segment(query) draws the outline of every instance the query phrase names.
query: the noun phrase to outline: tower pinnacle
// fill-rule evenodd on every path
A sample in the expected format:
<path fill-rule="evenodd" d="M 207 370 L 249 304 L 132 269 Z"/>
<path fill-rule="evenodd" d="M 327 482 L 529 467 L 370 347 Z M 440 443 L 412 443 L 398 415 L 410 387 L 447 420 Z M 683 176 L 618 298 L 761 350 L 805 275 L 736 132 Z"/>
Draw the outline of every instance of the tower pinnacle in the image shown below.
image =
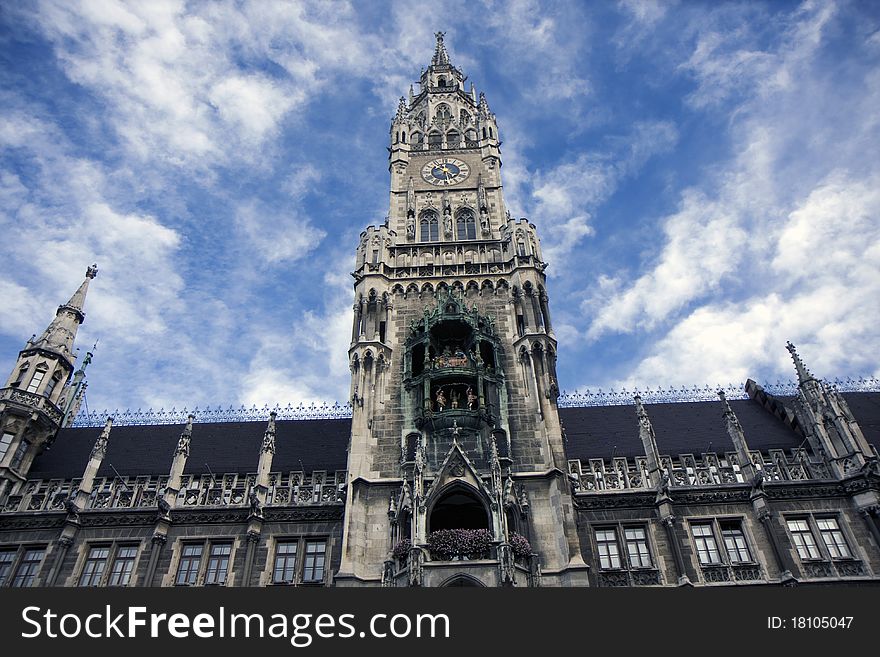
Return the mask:
<path fill-rule="evenodd" d="M 805 365 L 798 354 L 794 345 L 790 341 L 786 343 L 786 348 L 790 353 L 794 362 L 800 385 L 810 380 L 814 380 L 814 378 Z"/>
<path fill-rule="evenodd" d="M 449 65 L 449 57 L 444 42 L 445 33 L 441 31 L 435 32 L 436 41 L 435 52 L 431 62 L 433 66 Z"/>
<path fill-rule="evenodd" d="M 98 265 L 94 264 L 86 269 L 85 279 L 67 303 L 58 307 L 55 317 L 43 333 L 29 344 L 28 348 L 38 348 L 57 353 L 69 360 L 73 359 L 73 346 L 78 327 L 84 322 L 85 315 L 83 311 L 90 281 L 96 277 Z"/>

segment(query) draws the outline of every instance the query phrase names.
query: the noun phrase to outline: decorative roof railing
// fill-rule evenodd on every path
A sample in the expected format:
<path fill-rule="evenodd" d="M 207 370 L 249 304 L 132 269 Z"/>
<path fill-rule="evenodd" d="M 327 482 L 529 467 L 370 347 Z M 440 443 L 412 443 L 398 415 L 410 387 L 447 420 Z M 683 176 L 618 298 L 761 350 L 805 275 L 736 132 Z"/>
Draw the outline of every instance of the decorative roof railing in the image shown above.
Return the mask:
<path fill-rule="evenodd" d="M 108 416 L 114 418 L 114 425 L 148 425 L 185 424 L 189 415 L 193 414 L 197 423 L 267 421 L 270 412 L 275 411 L 279 420 L 346 419 L 352 416 L 351 403 L 317 403 L 280 406 L 252 406 L 181 409 L 148 409 L 81 412 L 72 423 L 72 427 L 102 427 Z M 635 394 L 640 395 L 643 403 L 668 403 L 718 401 L 718 390 L 723 390 L 728 399 L 749 399 L 743 385 L 728 384 L 724 386 L 683 387 L 607 390 L 562 392 L 557 401 L 559 408 L 623 405 L 631 405 Z M 869 377 L 828 380 L 824 382 L 840 392 L 880 392 L 880 378 Z M 762 384 L 763 390 L 771 394 L 784 397 L 796 396 L 798 384 L 792 381 L 782 382 Z"/>
<path fill-rule="evenodd" d="M 255 406 L 203 408 L 197 407 L 191 410 L 186 408 L 166 410 L 165 409 L 127 410 L 81 412 L 72 423 L 72 427 L 96 427 L 103 426 L 107 417 L 114 417 L 114 426 L 185 424 L 189 415 L 193 415 L 195 423 L 205 423 L 267 421 L 270 413 L 274 411 L 277 415 L 276 420 L 283 420 L 346 419 L 352 417 L 352 408 L 349 403 L 341 404 L 335 402 L 331 405 L 326 403 L 318 404 L 314 403 L 271 407 L 265 404 L 262 408 Z"/>
<path fill-rule="evenodd" d="M 672 403 L 714 401 L 718 401 L 718 391 L 723 390 L 728 399 L 749 399 L 745 386 L 730 383 L 726 385 L 660 388 L 608 390 L 604 392 L 602 389 L 567 392 L 563 391 L 557 400 L 558 407 L 581 407 L 623 405 L 631 405 L 636 394 L 640 396 L 643 403 Z M 874 377 L 826 380 L 823 382 L 840 392 L 880 392 L 880 379 Z M 760 386 L 764 391 L 775 396 L 792 397 L 797 395 L 798 383 L 794 381 L 778 381 L 774 383 L 765 383 Z"/>

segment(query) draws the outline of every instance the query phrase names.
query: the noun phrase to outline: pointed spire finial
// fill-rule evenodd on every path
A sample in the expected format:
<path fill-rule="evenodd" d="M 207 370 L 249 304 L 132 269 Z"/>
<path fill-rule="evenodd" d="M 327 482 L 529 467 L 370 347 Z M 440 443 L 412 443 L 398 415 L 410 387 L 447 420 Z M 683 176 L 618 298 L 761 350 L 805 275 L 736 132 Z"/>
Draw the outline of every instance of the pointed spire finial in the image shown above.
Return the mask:
<path fill-rule="evenodd" d="M 397 121 L 401 121 L 405 118 L 407 106 L 405 98 L 402 95 L 399 100 L 396 117 L 395 117 Z"/>
<path fill-rule="evenodd" d="M 718 390 L 717 394 L 723 404 L 724 410 L 723 414 L 730 427 L 737 429 L 741 432 L 741 428 L 738 419 L 732 409 L 727 399 L 724 390 Z"/>
<path fill-rule="evenodd" d="M 273 410 L 270 414 L 266 430 L 264 434 L 261 450 L 263 452 L 270 452 L 274 454 L 275 452 L 276 422 L 277 412 Z"/>
<path fill-rule="evenodd" d="M 786 344 L 786 348 L 790 353 L 795 365 L 799 381 L 802 384 L 810 380 L 814 380 L 813 376 L 809 371 L 797 353 L 795 345 L 788 341 Z"/>
<path fill-rule="evenodd" d="M 432 65 L 436 66 L 449 64 L 449 59 L 444 42 L 445 32 L 439 31 L 435 33 L 436 42 L 435 51 L 432 61 Z"/>

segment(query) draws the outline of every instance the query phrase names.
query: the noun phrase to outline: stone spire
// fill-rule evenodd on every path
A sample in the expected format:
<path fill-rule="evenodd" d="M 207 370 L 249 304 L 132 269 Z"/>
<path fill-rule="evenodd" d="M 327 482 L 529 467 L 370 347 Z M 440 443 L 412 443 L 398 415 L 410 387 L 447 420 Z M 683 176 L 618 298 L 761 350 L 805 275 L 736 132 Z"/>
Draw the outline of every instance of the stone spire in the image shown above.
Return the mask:
<path fill-rule="evenodd" d="M 794 362 L 800 384 L 804 384 L 808 381 L 815 380 L 813 376 L 809 371 L 799 356 L 794 345 L 790 341 L 786 343 L 786 348 L 790 353 Z"/>
<path fill-rule="evenodd" d="M 97 340 L 95 344 L 90 351 L 88 351 L 79 368 L 74 374 L 72 381 L 67 385 L 63 394 L 59 401 L 58 406 L 63 411 L 62 427 L 67 427 L 73 422 L 79 412 L 88 383 L 85 379 L 87 366 L 92 362 L 97 345 Z"/>
<path fill-rule="evenodd" d="M 436 41 L 435 51 L 432 60 L 432 65 L 435 66 L 449 65 L 449 57 L 444 42 L 445 33 L 439 31 L 435 33 Z"/>
<path fill-rule="evenodd" d="M 395 118 L 395 122 L 400 122 L 404 120 L 406 116 L 407 104 L 405 99 L 402 95 L 399 100 L 397 111 Z"/>
<path fill-rule="evenodd" d="M 67 303 L 59 306 L 55 317 L 40 337 L 29 342 L 28 348 L 42 349 L 63 355 L 69 362 L 74 359 L 72 352 L 77 330 L 84 320 L 85 316 L 83 310 L 90 281 L 97 275 L 97 265 L 92 265 L 87 269 L 84 281 Z"/>

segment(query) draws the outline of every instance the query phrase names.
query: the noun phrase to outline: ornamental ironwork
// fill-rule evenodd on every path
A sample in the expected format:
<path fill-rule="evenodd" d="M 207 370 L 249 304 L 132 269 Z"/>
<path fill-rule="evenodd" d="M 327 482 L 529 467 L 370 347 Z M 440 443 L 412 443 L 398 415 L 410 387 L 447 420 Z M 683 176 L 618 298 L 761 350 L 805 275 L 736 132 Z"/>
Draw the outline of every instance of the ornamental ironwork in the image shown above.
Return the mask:
<path fill-rule="evenodd" d="M 189 415 L 195 415 L 195 423 L 266 421 L 271 411 L 275 411 L 279 420 L 347 419 L 352 417 L 352 404 L 335 402 L 331 405 L 325 402 L 282 406 L 223 406 L 189 409 L 147 409 L 80 412 L 72 423 L 72 427 L 103 427 L 107 416 L 114 417 L 114 426 L 185 424 Z M 729 384 L 725 386 L 699 386 L 675 388 L 602 390 L 562 391 L 557 400 L 558 407 L 589 407 L 633 404 L 633 397 L 638 394 L 645 404 L 717 401 L 719 389 L 723 391 L 728 399 L 749 399 L 744 386 Z M 839 392 L 880 392 L 880 379 L 874 377 L 835 379 L 826 383 Z M 797 396 L 798 384 L 792 381 L 782 382 L 762 384 L 763 391 L 778 396 Z M 43 410 L 51 413 L 50 405 L 43 404 Z"/>

